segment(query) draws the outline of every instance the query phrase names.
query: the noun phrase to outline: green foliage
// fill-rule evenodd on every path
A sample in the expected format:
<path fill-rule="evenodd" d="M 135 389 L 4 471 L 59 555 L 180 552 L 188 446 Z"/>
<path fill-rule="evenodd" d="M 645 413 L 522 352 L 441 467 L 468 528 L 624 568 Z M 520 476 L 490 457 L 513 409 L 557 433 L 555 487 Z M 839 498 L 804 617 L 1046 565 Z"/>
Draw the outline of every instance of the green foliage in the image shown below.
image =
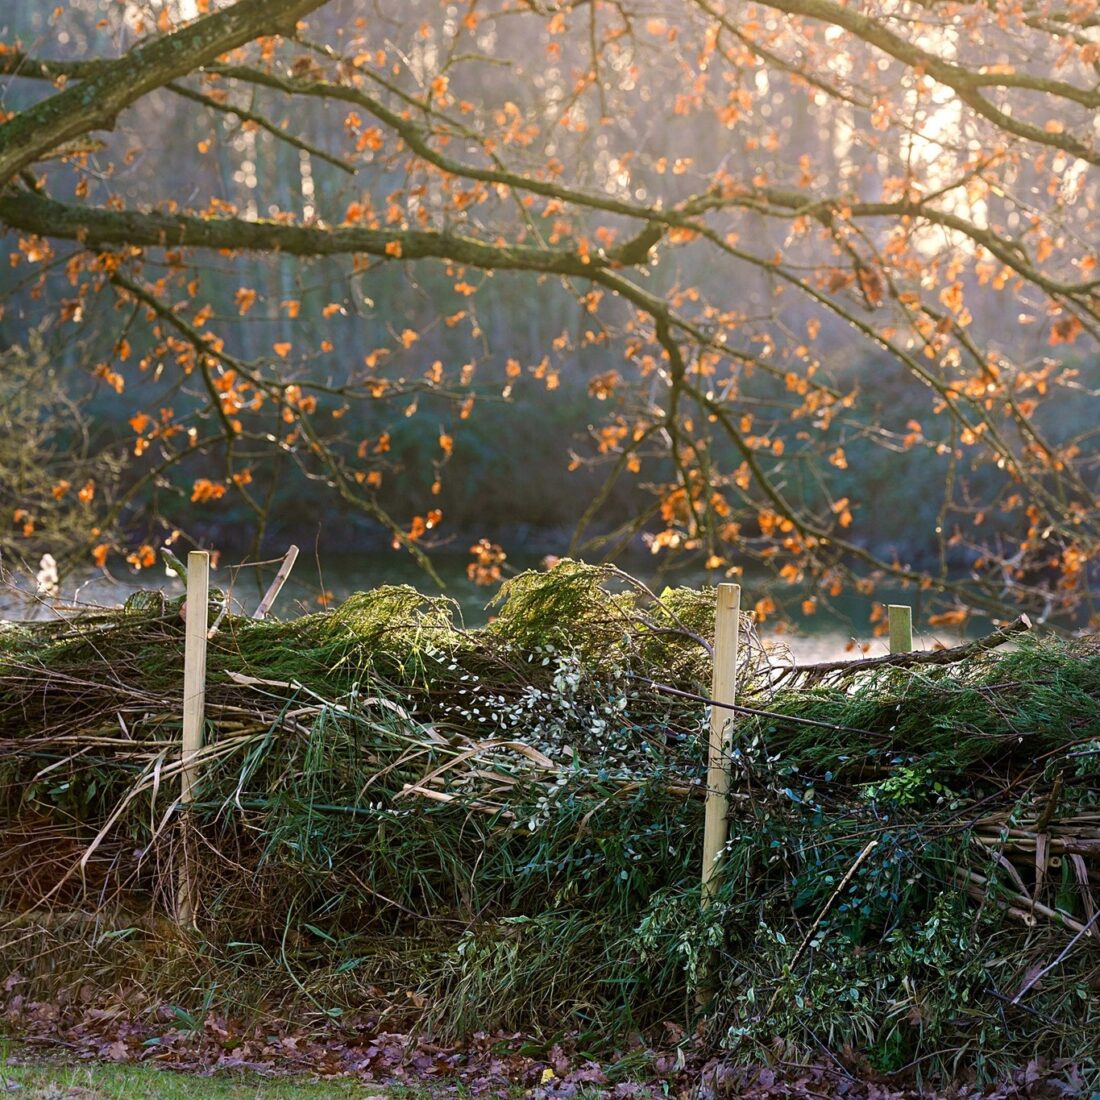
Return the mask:
<path fill-rule="evenodd" d="M 426 1017 L 440 1036 L 497 1027 L 617 1037 L 670 1020 L 690 1028 L 704 971 L 715 989 L 707 1034 L 735 1057 L 758 1060 L 781 1047 L 792 1059 L 826 1050 L 878 1069 L 948 1070 L 960 1058 L 992 1075 L 1034 1048 L 1079 1059 L 1085 1034 L 1100 1023 L 1088 988 L 1094 953 L 1088 937 L 1011 1011 L 1005 1005 L 1088 918 L 1090 881 L 1068 857 L 1036 879 L 1035 831 L 1041 818 L 1053 844 L 1096 835 L 1096 778 L 1100 760 L 1100 652 L 1094 643 L 1025 638 L 1016 648 L 959 661 L 777 677 L 763 665 L 744 667 L 739 699 L 751 709 L 734 725 L 731 822 L 720 893 L 705 914 L 698 898 L 706 710 L 694 698 L 710 689 L 704 641 L 714 595 L 674 589 L 655 601 L 619 574 L 566 561 L 549 573 L 517 577 L 490 627 L 467 631 L 453 625 L 451 604 L 397 586 L 357 595 L 337 610 L 282 623 L 229 617 L 210 643 L 207 753 L 197 802 L 183 814 L 175 802 L 182 629 L 177 604 L 150 602 L 116 613 L 0 633 L 0 737 L 10 746 L 0 792 L 11 854 L 0 873 L 3 908 L 98 905 L 126 935 L 92 940 L 54 930 L 44 948 L 13 937 L 10 960 L 43 983 L 80 982 L 89 972 L 144 986 L 188 1011 L 204 998 L 252 1007 L 302 1003 L 330 1015 L 370 1003 L 394 1020 Z M 189 850 L 200 897 L 197 941 L 167 924 L 183 854 Z M 689 693 L 670 697 L 655 682 Z"/>

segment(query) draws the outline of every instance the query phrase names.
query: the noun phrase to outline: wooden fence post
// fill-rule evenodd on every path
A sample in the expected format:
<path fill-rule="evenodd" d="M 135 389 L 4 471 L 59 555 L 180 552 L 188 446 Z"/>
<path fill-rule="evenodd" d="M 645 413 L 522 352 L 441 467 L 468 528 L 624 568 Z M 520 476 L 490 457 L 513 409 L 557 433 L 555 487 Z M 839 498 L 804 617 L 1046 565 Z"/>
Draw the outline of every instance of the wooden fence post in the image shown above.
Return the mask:
<path fill-rule="evenodd" d="M 730 781 L 730 757 L 732 738 L 730 730 L 731 712 L 720 707 L 711 705 L 702 871 L 702 903 L 705 909 L 711 904 L 718 887 L 718 857 L 726 845 L 728 829 L 728 796 Z M 718 585 L 717 593 L 711 700 L 717 703 L 733 703 L 735 699 L 735 685 L 739 643 L 740 585 L 727 583 Z"/>
<path fill-rule="evenodd" d="M 183 813 L 194 797 L 194 790 L 198 777 L 198 766 L 194 759 L 203 746 L 210 555 L 204 551 L 193 551 L 188 555 L 185 633 L 184 676 L 180 804 L 181 820 L 187 823 Z M 183 852 L 177 900 L 177 915 L 180 925 L 193 926 L 195 910 L 189 846 L 184 829 Z"/>
<path fill-rule="evenodd" d="M 712 904 L 720 882 L 718 860 L 726 845 L 728 834 L 728 819 L 732 712 L 714 704 L 734 702 L 739 641 L 740 584 L 719 584 L 717 591 L 711 697 L 712 701 L 709 739 L 701 885 L 701 904 L 705 911 Z M 705 1010 L 713 997 L 717 952 L 711 949 L 701 961 L 696 1000 L 700 1009 Z"/>
<path fill-rule="evenodd" d="M 908 605 L 896 605 L 890 604 L 888 610 L 890 654 L 899 654 L 912 652 L 913 648 L 912 627 L 912 610 Z"/>

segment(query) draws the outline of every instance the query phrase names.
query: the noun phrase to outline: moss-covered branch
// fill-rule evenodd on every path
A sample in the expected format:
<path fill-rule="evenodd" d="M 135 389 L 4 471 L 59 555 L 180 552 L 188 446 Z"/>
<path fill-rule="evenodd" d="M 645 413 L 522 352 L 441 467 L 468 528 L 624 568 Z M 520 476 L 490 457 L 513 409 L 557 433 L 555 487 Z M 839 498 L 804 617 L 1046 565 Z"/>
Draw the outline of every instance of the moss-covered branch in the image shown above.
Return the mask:
<path fill-rule="evenodd" d="M 176 31 L 139 44 L 117 60 L 107 63 L 73 86 L 60 91 L 0 125 L 0 186 L 59 146 L 92 131 L 112 128 L 119 112 L 148 93 L 211 62 L 231 50 L 261 36 L 292 32 L 298 19 L 324 4 L 324 0 L 239 0 L 235 4 L 202 17 Z"/>

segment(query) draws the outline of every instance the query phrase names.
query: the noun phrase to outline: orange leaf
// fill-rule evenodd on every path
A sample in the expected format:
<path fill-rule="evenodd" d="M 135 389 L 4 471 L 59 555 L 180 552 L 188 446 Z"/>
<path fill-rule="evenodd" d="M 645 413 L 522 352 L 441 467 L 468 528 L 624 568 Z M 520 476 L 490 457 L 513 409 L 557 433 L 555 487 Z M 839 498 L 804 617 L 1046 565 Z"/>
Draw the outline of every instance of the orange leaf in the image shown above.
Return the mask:
<path fill-rule="evenodd" d="M 1081 321 L 1075 316 L 1067 316 L 1059 319 L 1053 324 L 1049 341 L 1051 345 L 1066 344 L 1073 344 L 1083 329 Z"/>
<path fill-rule="evenodd" d="M 137 550 L 128 555 L 126 561 L 136 569 L 147 568 L 156 564 L 156 554 L 152 546 L 148 544 L 142 544 Z"/>
<path fill-rule="evenodd" d="M 962 624 L 968 617 L 968 610 L 959 608 L 930 616 L 928 621 L 931 626 L 957 626 Z"/>
<path fill-rule="evenodd" d="M 213 482 L 208 479 L 202 478 L 194 481 L 191 502 L 205 503 L 218 500 L 226 493 L 225 485 Z"/>

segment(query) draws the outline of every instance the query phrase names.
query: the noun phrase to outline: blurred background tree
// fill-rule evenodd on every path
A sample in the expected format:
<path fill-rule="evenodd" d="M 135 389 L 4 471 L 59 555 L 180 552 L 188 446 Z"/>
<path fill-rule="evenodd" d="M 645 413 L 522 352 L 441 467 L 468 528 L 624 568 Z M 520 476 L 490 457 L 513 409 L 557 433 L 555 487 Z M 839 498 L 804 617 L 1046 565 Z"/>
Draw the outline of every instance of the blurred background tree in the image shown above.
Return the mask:
<path fill-rule="evenodd" d="M 121 508 L 119 489 L 122 466 L 105 451 L 91 443 L 89 424 L 70 389 L 71 380 L 54 366 L 41 333 L 33 329 L 25 334 L 25 343 L 0 350 L 0 510 L 10 522 L 0 525 L 0 570 L 19 568 L 25 572 L 37 573 L 43 552 L 63 560 L 87 553 L 89 538 L 97 538 L 96 525 Z"/>
<path fill-rule="evenodd" d="M 991 2 L 847 6 L 830 0 L 501 3 L 380 2 L 367 11 L 341 0 L 157 0 L 114 5 L 22 4 L 2 31 L 7 121 L 0 126 L 0 222 L 8 226 L 4 336 L 13 343 L 44 322 L 50 365 L 88 414 L 93 448 L 113 468 L 125 458 L 121 504 L 98 503 L 79 554 L 136 560 L 167 533 L 251 551 L 317 522 L 364 537 L 360 519 L 414 555 L 446 538 L 573 530 L 571 549 L 592 557 L 643 545 L 669 558 L 693 554 L 718 574 L 758 561 L 804 592 L 807 612 L 849 587 L 912 584 L 941 602 L 941 617 L 1030 611 L 1069 624 L 1091 618 L 1097 536 L 1097 239 L 1098 7 Z"/>

